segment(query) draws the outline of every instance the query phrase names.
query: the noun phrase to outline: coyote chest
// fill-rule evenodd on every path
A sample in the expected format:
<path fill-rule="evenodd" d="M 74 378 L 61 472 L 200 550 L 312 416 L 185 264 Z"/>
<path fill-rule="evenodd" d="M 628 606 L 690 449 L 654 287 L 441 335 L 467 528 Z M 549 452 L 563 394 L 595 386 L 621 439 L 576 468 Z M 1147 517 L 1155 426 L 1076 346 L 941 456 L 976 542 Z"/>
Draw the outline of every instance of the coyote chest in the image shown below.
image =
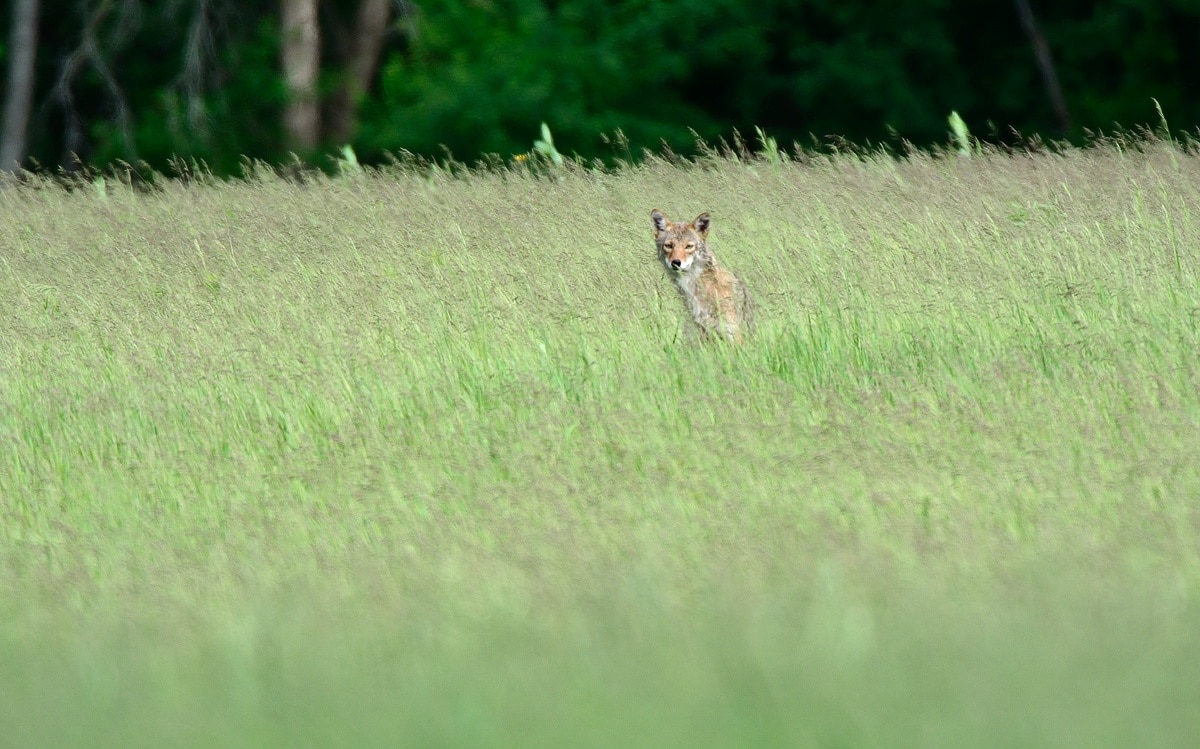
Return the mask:
<path fill-rule="evenodd" d="M 659 256 L 680 293 L 695 323 L 704 335 L 717 335 L 732 342 L 741 342 L 750 325 L 750 307 L 748 295 L 743 285 L 733 274 L 719 266 L 706 241 L 711 222 L 710 214 L 704 213 L 690 223 L 669 221 L 657 208 L 651 213 Z"/>

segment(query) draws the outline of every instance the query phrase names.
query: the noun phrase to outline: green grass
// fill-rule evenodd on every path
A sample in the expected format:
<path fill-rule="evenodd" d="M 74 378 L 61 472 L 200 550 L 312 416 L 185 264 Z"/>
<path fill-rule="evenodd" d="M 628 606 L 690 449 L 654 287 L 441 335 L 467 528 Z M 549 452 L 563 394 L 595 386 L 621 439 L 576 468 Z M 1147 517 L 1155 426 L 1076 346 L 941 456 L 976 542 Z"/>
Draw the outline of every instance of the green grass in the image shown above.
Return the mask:
<path fill-rule="evenodd" d="M 0 719 L 2 746 L 1187 746 L 1200 728 L 1200 312 L 1200 160 L 1166 142 L 1040 155 L 892 159 L 831 156 L 777 164 L 714 159 L 699 168 L 655 162 L 610 174 L 564 172 L 560 180 L 503 170 L 460 177 L 400 168 L 298 185 L 268 178 L 133 193 L 110 180 L 103 195 L 42 185 L 0 190 Z M 757 334 L 741 348 L 697 343 L 676 294 L 653 258 L 650 208 L 680 219 L 713 212 L 712 249 L 752 289 Z"/>

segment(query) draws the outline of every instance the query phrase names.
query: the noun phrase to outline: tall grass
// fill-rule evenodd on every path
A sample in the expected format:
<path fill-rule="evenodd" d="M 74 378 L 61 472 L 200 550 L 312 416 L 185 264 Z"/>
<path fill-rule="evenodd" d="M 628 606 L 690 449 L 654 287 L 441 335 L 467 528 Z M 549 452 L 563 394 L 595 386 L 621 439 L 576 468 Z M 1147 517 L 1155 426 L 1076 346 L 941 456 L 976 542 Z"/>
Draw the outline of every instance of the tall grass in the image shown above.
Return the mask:
<path fill-rule="evenodd" d="M 611 174 L 562 169 L 550 180 L 516 168 L 467 174 L 399 167 L 295 184 L 264 175 L 238 182 L 68 192 L 45 183 L 0 191 L 0 724 L 9 745 L 753 746 L 1187 745 L 1198 728 L 1200 479 L 1199 161 L 1176 144 L 1150 140 L 1048 154 L 981 154 L 975 159 L 833 155 L 761 162 L 715 158 L 691 166 L 655 161 Z M 744 347 L 700 345 L 654 256 L 648 211 L 657 205 L 674 217 L 713 212 L 713 250 L 752 289 L 757 333 Z"/>

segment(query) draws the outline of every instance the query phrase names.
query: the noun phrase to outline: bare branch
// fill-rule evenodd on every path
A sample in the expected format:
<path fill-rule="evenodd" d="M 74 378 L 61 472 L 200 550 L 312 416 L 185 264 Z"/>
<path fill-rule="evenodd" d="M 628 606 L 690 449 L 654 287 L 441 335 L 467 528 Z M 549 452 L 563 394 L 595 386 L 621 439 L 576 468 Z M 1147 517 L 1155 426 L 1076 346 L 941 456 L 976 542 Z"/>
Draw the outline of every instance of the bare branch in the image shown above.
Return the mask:
<path fill-rule="evenodd" d="M 1045 90 L 1055 114 L 1060 131 L 1065 134 L 1070 130 L 1071 120 L 1050 50 L 1047 42 L 1036 22 L 1029 0 L 1013 0 L 1019 21 L 1033 51 L 1043 82 Z"/>
<path fill-rule="evenodd" d="M 122 90 L 106 59 L 99 38 L 105 22 L 114 8 L 114 0 L 99 0 L 95 8 L 87 15 L 78 46 L 66 56 L 60 66 L 58 77 L 49 95 L 49 103 L 55 103 L 63 108 L 65 120 L 64 147 L 69 167 L 83 149 L 85 138 L 83 120 L 76 107 L 72 87 L 77 77 L 84 71 L 90 69 L 96 74 L 112 101 L 115 119 L 127 160 L 135 161 L 132 115 Z M 117 8 L 119 12 L 106 40 L 110 53 L 116 53 L 136 31 L 141 19 L 141 9 L 136 0 L 122 0 Z"/>
<path fill-rule="evenodd" d="M 202 140 L 207 140 L 209 135 L 209 120 L 204 98 L 207 88 L 207 80 L 211 62 L 216 56 L 216 45 L 211 20 L 209 0 L 196 0 L 185 38 L 181 70 L 172 84 L 182 91 L 185 104 L 187 128 Z"/>
<path fill-rule="evenodd" d="M 237 10 L 235 0 L 168 0 L 163 12 L 167 24 L 186 26 L 182 47 L 179 71 L 169 84 L 168 126 L 174 138 L 181 143 L 211 143 L 212 127 L 208 97 L 221 98 L 221 78 L 223 71 L 219 58 L 219 50 L 230 42 L 229 16 Z"/>

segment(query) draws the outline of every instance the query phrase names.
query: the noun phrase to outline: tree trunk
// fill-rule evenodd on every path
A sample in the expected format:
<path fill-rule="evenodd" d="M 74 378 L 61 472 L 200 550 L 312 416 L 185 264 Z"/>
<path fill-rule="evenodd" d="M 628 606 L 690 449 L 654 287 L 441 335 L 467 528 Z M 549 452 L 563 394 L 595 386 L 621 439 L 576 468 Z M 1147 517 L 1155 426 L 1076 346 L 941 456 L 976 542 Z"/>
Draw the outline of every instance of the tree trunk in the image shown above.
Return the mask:
<path fill-rule="evenodd" d="M 282 66 L 288 94 L 288 101 L 284 112 L 283 121 L 288 147 L 301 152 L 313 151 L 319 142 L 320 126 L 317 85 L 320 62 L 320 42 L 317 18 L 317 0 L 281 0 L 282 52 Z"/>
<path fill-rule="evenodd" d="M 35 74 L 34 67 L 38 34 L 37 30 L 39 13 L 38 0 L 15 0 L 13 7 L 12 25 L 10 41 L 10 60 L 3 115 L 3 130 L 0 136 L 0 171 L 17 171 L 26 157 L 28 125 L 34 90 Z"/>
<path fill-rule="evenodd" d="M 1033 51 L 1043 82 L 1044 87 L 1054 112 L 1060 130 L 1063 135 L 1067 134 L 1071 127 L 1070 117 L 1048 44 L 1036 22 L 1029 0 L 1013 0 L 1019 21 Z"/>
<path fill-rule="evenodd" d="M 331 104 L 329 129 L 332 140 L 339 145 L 348 143 L 352 140 L 357 129 L 357 114 L 362 97 L 369 88 L 379 64 L 380 56 L 390 20 L 391 0 L 362 0 L 358 8 L 351 36 L 349 54 L 342 81 Z"/>

